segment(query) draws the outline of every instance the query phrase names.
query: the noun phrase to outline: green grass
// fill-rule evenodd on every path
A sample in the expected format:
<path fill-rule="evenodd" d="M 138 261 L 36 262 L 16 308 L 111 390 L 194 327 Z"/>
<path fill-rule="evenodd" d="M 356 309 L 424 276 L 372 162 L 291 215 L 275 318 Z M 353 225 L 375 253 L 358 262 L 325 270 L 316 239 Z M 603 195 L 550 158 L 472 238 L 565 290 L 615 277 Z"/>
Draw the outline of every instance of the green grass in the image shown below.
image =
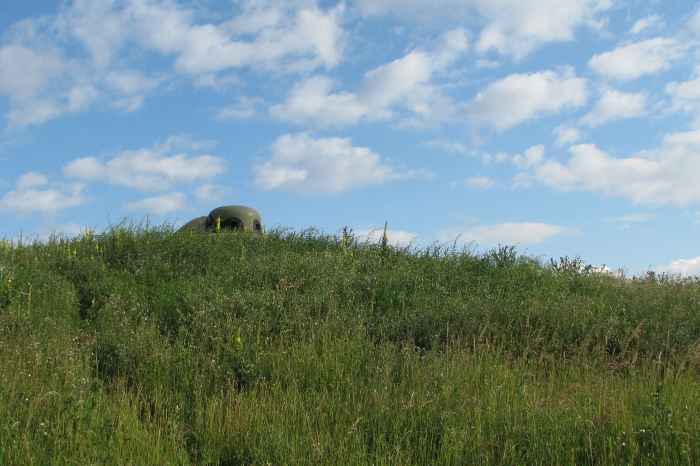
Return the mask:
<path fill-rule="evenodd" d="M 169 228 L 117 228 L 104 235 L 19 246 L 0 243 L 0 465 L 322 464 L 393 465 L 635 464 L 662 465 L 700 464 L 700 281 L 649 275 L 643 279 L 623 280 L 589 272 L 578 259 L 565 258 L 546 266 L 505 246 L 481 255 L 435 246 L 420 251 L 357 243 L 351 234 L 339 239 L 309 232 L 274 231 L 263 237 L 232 233 L 217 235 L 176 234 Z"/>

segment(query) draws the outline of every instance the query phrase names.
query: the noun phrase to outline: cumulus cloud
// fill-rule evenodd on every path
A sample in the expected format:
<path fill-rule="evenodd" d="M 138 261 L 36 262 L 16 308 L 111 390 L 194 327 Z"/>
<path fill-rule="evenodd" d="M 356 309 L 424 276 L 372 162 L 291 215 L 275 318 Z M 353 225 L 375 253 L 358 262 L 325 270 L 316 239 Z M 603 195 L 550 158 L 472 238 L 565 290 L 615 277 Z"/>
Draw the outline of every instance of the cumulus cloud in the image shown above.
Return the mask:
<path fill-rule="evenodd" d="M 78 184 L 73 184 L 66 186 L 50 186 L 48 178 L 44 174 L 33 172 L 27 172 L 18 179 L 14 190 L 7 192 L 0 200 L 0 210 L 8 210 L 23 214 L 39 213 L 46 214 L 54 214 L 62 210 L 81 205 L 87 201 L 83 195 L 84 187 Z"/>
<path fill-rule="evenodd" d="M 145 98 L 166 80 L 166 76 L 151 77 L 128 67 L 128 59 L 118 58 L 125 49 L 151 53 L 172 59 L 174 70 L 191 78 L 196 85 L 220 85 L 228 80 L 220 73 L 241 68 L 276 72 L 306 72 L 320 68 L 331 69 L 341 62 L 346 37 L 342 27 L 343 5 L 321 10 L 314 2 L 244 2 L 239 15 L 217 22 L 203 20 L 196 10 L 178 2 L 167 0 L 72 0 L 61 7 L 56 15 L 22 21 L 10 28 L 31 31 L 20 34 L 7 34 L 5 43 L 0 43 L 0 94 L 10 97 L 11 106 L 7 116 L 9 126 L 16 127 L 43 123 L 64 115 L 84 110 L 101 99 L 109 101 L 113 107 L 129 112 L 139 110 Z"/>
<path fill-rule="evenodd" d="M 589 67 L 595 72 L 607 78 L 624 81 L 633 80 L 645 75 L 658 73 L 669 69 L 673 63 L 684 55 L 686 47 L 673 38 L 656 37 L 655 38 L 623 45 L 611 51 L 594 55 L 588 62 Z"/>
<path fill-rule="evenodd" d="M 157 2 L 141 0 L 131 0 L 121 13 L 130 19 L 136 39 L 140 45 L 165 55 L 175 56 L 175 66 L 178 71 L 191 74 L 207 73 L 242 67 L 260 67 L 271 69 L 309 70 L 319 67 L 332 68 L 340 62 L 345 39 L 342 27 L 340 23 L 344 9 L 342 4 L 326 12 L 308 3 L 302 5 L 291 3 L 286 7 L 281 3 L 246 3 L 240 16 L 219 24 L 196 22 L 194 12 L 171 2 Z M 268 15 L 269 21 L 260 21 L 261 15 Z"/>
<path fill-rule="evenodd" d="M 90 107 L 104 93 L 113 93 L 118 97 L 123 94 L 110 88 L 108 71 L 94 67 L 81 57 L 75 55 L 75 48 L 71 42 L 66 40 L 68 33 L 63 18 L 74 8 L 80 8 L 87 2 L 77 1 L 62 8 L 57 16 L 25 20 L 9 27 L 10 33 L 4 36 L 5 41 L 0 46 L 0 95 L 8 96 L 10 104 L 6 118 L 10 128 L 39 124 L 65 115 L 83 111 Z M 95 27 L 100 27 L 96 22 Z"/>
<path fill-rule="evenodd" d="M 450 118 L 456 111 L 454 104 L 433 82 L 435 75 L 446 70 L 464 54 L 469 46 L 464 30 L 456 29 L 445 33 L 432 51 L 414 50 L 402 57 L 367 72 L 359 89 L 355 92 L 335 91 L 336 84 L 329 78 L 321 76 L 313 76 L 297 84 L 292 90 L 284 103 L 273 106 L 269 111 L 277 118 L 298 123 L 309 123 L 321 126 L 336 126 L 354 124 L 362 120 L 384 120 L 394 118 L 398 108 L 408 114 L 408 123 L 433 122 Z"/>
<path fill-rule="evenodd" d="M 8 97 L 10 104 L 6 117 L 9 127 L 16 127 L 42 123 L 64 114 L 77 112 L 86 108 L 96 97 L 96 90 L 90 82 L 77 79 L 66 80 L 65 75 L 73 68 L 56 48 L 42 44 L 22 43 L 20 39 L 0 44 L 0 96 Z"/>
<path fill-rule="evenodd" d="M 480 246 L 513 245 L 531 245 L 540 244 L 552 237 L 566 233 L 568 229 L 561 226 L 543 223 L 527 222 L 520 223 L 505 223 L 493 225 L 479 225 L 466 228 L 452 228 L 441 231 L 438 235 L 439 240 L 443 242 L 455 242 L 461 245 L 467 245 L 471 243 L 475 243 Z"/>
<path fill-rule="evenodd" d="M 468 112 L 472 120 L 480 124 L 492 127 L 498 130 L 506 130 L 534 118 L 545 115 L 558 113 L 569 108 L 577 108 L 583 106 L 587 100 L 587 80 L 575 76 L 572 71 L 567 69 L 559 72 L 548 71 L 526 74 L 513 74 L 491 84 L 480 92 L 476 96 L 468 105 Z"/>
<path fill-rule="evenodd" d="M 459 142 L 442 139 L 433 139 L 425 143 L 426 147 L 450 154 L 457 155 L 467 155 L 472 154 L 472 152 L 467 145 Z"/>
<path fill-rule="evenodd" d="M 34 31 L 37 27 L 29 20 L 29 27 L 33 32 L 29 36 L 40 35 L 42 39 L 28 40 L 24 44 L 21 37 L 0 47 L 0 95 L 8 96 L 10 104 L 6 119 L 10 128 L 41 124 L 65 115 L 83 111 L 90 107 L 104 93 L 113 94 L 118 99 L 137 97 L 142 100 L 143 96 L 134 94 L 123 86 L 130 84 L 123 77 L 119 77 L 117 73 L 104 74 L 101 70 L 92 70 L 84 63 L 68 56 L 57 48 L 61 41 L 44 30 Z M 52 49 L 40 44 L 44 42 L 52 42 Z M 155 86 L 149 86 L 146 90 L 150 90 Z"/>
<path fill-rule="evenodd" d="M 342 4 L 325 12 L 310 2 L 244 2 L 239 15 L 217 23 L 199 21 L 195 11 L 179 3 L 165 0 L 128 0 L 121 2 L 106 0 L 74 0 L 71 5 L 63 10 L 56 20 L 64 32 L 73 36 L 83 43 L 97 65 L 106 67 L 127 43 L 132 43 L 151 51 L 174 57 L 176 69 L 184 73 L 199 74 L 246 66 L 255 67 L 308 69 L 318 67 L 333 67 L 340 62 L 345 39 L 341 23 L 344 8 Z"/>
<path fill-rule="evenodd" d="M 556 137 L 556 141 L 555 142 L 557 146 L 561 147 L 577 142 L 581 137 L 580 131 L 577 128 L 569 126 L 559 126 L 553 131 Z"/>
<path fill-rule="evenodd" d="M 334 92 L 335 84 L 330 78 L 319 76 L 314 76 L 303 81 L 294 86 L 285 102 L 271 107 L 270 112 L 276 118 L 297 123 L 309 123 L 321 126 L 336 126 L 354 124 L 366 117 L 373 118 L 378 117 L 370 112 L 370 106 L 361 101 L 358 95 L 348 92 Z"/>
<path fill-rule="evenodd" d="M 34 97 L 45 89 L 52 80 L 64 71 L 65 66 L 58 53 L 50 50 L 35 50 L 19 44 L 10 44 L 0 48 L 0 94 L 16 99 L 26 99 Z"/>
<path fill-rule="evenodd" d="M 662 273 L 664 272 L 672 275 L 691 276 L 696 276 L 700 275 L 700 257 L 694 257 L 696 258 L 674 260 L 669 264 L 656 267 L 657 271 Z"/>
<path fill-rule="evenodd" d="M 631 28 L 629 32 L 632 34 L 638 34 L 649 29 L 655 29 L 661 27 L 663 24 L 663 20 L 661 16 L 657 15 L 650 15 L 646 17 L 638 19 Z"/>
<path fill-rule="evenodd" d="M 481 189 L 483 190 L 488 189 L 494 186 L 496 182 L 492 178 L 481 176 L 471 177 L 465 180 L 465 185 L 471 188 L 476 189 Z"/>
<path fill-rule="evenodd" d="M 390 14 L 406 18 L 414 18 L 422 23 L 431 18 L 441 21 L 462 21 L 466 19 L 472 20 L 475 12 L 484 24 L 477 43 L 478 50 L 483 54 L 492 50 L 520 59 L 546 43 L 573 40 L 577 28 L 584 26 L 599 28 L 604 21 L 601 15 L 613 5 L 610 0 L 541 0 L 534 2 L 525 2 L 520 0 L 436 0 L 429 2 L 422 0 L 356 0 L 355 2 L 365 15 L 381 15 Z"/>
<path fill-rule="evenodd" d="M 115 2 L 108 0 L 73 0 L 55 19 L 57 26 L 64 34 L 73 36 L 78 39 L 90 54 L 95 64 L 99 67 L 105 67 L 110 64 L 119 50 L 127 41 L 129 34 L 129 19 L 127 15 L 120 14 L 115 8 Z"/>
<path fill-rule="evenodd" d="M 628 214 L 616 217 L 612 217 L 607 219 L 608 222 L 624 224 L 641 223 L 646 223 L 652 220 L 656 217 L 654 213 L 636 213 L 632 214 Z"/>
<path fill-rule="evenodd" d="M 86 181 L 101 182 L 134 188 L 145 191 L 160 191 L 167 190 L 176 185 L 196 182 L 212 178 L 224 172 L 225 166 L 223 159 L 210 155 L 204 155 L 170 154 L 171 144 L 166 144 L 152 148 L 124 151 L 105 161 L 92 157 L 75 159 L 64 167 L 64 172 L 66 176 Z"/>
<path fill-rule="evenodd" d="M 252 118 L 257 115 L 259 108 L 263 103 L 263 99 L 259 98 L 252 98 L 243 96 L 239 98 L 237 102 L 222 108 L 217 112 L 216 117 L 219 120 L 240 120 Z"/>
<path fill-rule="evenodd" d="M 512 154 L 513 153 L 499 152 L 494 154 L 486 153 L 479 154 L 481 158 L 482 163 L 486 165 L 509 163 L 520 169 L 528 169 L 539 165 L 544 162 L 545 150 L 545 146 L 540 144 L 531 147 L 525 150 L 524 152 Z"/>
<path fill-rule="evenodd" d="M 700 67 L 697 67 L 691 79 L 686 81 L 676 82 L 675 81 L 668 84 L 665 89 L 667 95 L 669 95 L 672 101 L 671 110 L 678 111 L 694 114 L 700 114 Z"/>
<path fill-rule="evenodd" d="M 582 124 L 592 127 L 596 127 L 614 121 L 644 116 L 647 112 L 647 97 L 645 93 L 625 93 L 612 89 L 608 89 L 603 91 L 602 95 L 592 110 L 581 119 Z"/>
<path fill-rule="evenodd" d="M 517 167 L 522 168 L 526 168 L 535 166 L 539 164 L 543 159 L 545 153 L 545 149 L 543 145 L 537 145 L 528 149 L 522 154 L 517 154 L 513 157 L 512 161 Z"/>
<path fill-rule="evenodd" d="M 146 198 L 138 201 L 132 202 L 127 204 L 127 209 L 133 211 L 139 211 L 160 216 L 175 212 L 184 209 L 186 206 L 186 197 L 181 193 L 176 192 L 168 194 Z"/>
<path fill-rule="evenodd" d="M 668 134 L 659 148 L 624 158 L 614 157 L 591 144 L 576 145 L 570 148 L 571 158 L 565 163 L 554 161 L 546 161 L 532 170 L 533 178 L 546 185 L 559 190 L 580 190 L 629 199 L 635 203 L 649 205 L 669 205 L 684 206 L 700 202 L 700 185 L 696 176 L 700 171 L 700 131 Z"/>
<path fill-rule="evenodd" d="M 200 186 L 195 190 L 194 194 L 196 199 L 203 202 L 212 201 L 220 201 L 224 199 L 229 195 L 231 191 L 228 187 L 220 185 L 210 184 L 205 184 Z"/>
<path fill-rule="evenodd" d="M 278 189 L 292 191 L 337 193 L 349 190 L 353 188 L 382 183 L 395 180 L 419 178 L 430 175 L 421 171 L 400 171 L 382 162 L 379 155 L 367 148 L 353 146 L 350 139 L 336 138 L 325 138 L 315 139 L 306 133 L 283 135 L 273 143 L 269 160 L 255 167 L 256 184 L 265 190 L 274 190 Z"/>
<path fill-rule="evenodd" d="M 43 174 L 36 172 L 28 172 L 19 177 L 16 185 L 19 190 L 23 190 L 41 186 L 47 185 L 49 181 L 47 176 Z"/>
<path fill-rule="evenodd" d="M 163 79 L 154 77 L 149 77 L 138 71 L 132 70 L 116 70 L 108 73 L 105 78 L 105 84 L 119 95 L 114 101 L 114 105 L 127 111 L 134 111 L 140 108 L 144 100 L 145 96 L 159 86 Z"/>
<path fill-rule="evenodd" d="M 7 118 L 9 127 L 13 128 L 40 124 L 67 114 L 77 113 L 86 109 L 97 99 L 98 92 L 92 85 L 79 83 L 67 89 L 59 92 L 52 96 L 43 96 L 27 99 L 13 99 Z"/>
<path fill-rule="evenodd" d="M 688 22 L 688 25 L 691 30 L 695 32 L 700 33 L 700 8 L 697 8 L 695 13 L 690 19 Z"/>
<path fill-rule="evenodd" d="M 610 217 L 605 219 L 606 222 L 611 223 L 618 225 L 620 229 L 624 230 L 628 230 L 634 225 L 638 225 L 650 222 L 656 218 L 656 215 L 652 213 L 633 213 L 614 217 Z"/>

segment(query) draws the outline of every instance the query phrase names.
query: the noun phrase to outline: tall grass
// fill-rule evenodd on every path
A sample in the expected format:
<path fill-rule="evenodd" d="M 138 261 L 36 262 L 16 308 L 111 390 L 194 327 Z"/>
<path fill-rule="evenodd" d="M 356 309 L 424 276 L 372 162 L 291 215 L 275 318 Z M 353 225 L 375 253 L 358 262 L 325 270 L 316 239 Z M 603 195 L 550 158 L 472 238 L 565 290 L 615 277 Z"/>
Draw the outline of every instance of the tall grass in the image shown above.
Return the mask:
<path fill-rule="evenodd" d="M 640 464 L 657 465 L 700 464 L 700 282 L 653 275 L 630 281 L 593 273 L 580 260 L 567 258 L 545 265 L 503 246 L 481 255 L 438 245 L 421 250 L 359 243 L 347 229 L 339 239 L 310 230 L 299 232 L 275 230 L 261 238 L 242 233 L 178 234 L 170 228 L 115 228 L 105 234 L 24 245 L 0 244 L 0 464 L 199 464 Z"/>

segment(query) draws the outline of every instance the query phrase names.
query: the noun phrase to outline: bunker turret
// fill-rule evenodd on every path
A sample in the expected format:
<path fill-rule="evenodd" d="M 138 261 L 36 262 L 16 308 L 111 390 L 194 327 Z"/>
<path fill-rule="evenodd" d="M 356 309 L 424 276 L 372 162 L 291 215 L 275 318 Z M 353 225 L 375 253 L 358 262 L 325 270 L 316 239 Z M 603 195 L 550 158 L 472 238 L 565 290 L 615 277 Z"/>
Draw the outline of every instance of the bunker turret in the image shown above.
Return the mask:
<path fill-rule="evenodd" d="M 262 233 L 263 229 L 261 216 L 258 211 L 250 207 L 233 205 L 219 207 L 211 211 L 208 216 L 199 217 L 192 220 L 181 227 L 180 231 L 216 232 L 226 230 L 232 230 L 245 231 L 255 233 Z"/>

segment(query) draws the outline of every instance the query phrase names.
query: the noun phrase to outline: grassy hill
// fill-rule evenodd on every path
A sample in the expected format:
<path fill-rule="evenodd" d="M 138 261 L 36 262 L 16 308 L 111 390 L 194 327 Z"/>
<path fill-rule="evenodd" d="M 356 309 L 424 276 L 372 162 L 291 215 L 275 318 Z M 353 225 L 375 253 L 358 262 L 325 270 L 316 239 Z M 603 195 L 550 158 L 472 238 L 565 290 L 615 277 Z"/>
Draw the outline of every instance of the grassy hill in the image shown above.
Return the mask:
<path fill-rule="evenodd" d="M 105 234 L 17 247 L 0 242 L 0 464 L 262 465 L 267 464 L 637 464 L 700 465 L 700 281 L 650 276 L 625 281 L 589 271 L 576 259 L 543 265 L 504 246 L 482 255 L 435 246 L 418 252 L 357 243 L 350 233 L 339 239 L 308 232 L 274 231 L 263 237 L 232 233 L 216 235 L 177 234 L 165 227 L 153 229 L 116 228 Z"/>

